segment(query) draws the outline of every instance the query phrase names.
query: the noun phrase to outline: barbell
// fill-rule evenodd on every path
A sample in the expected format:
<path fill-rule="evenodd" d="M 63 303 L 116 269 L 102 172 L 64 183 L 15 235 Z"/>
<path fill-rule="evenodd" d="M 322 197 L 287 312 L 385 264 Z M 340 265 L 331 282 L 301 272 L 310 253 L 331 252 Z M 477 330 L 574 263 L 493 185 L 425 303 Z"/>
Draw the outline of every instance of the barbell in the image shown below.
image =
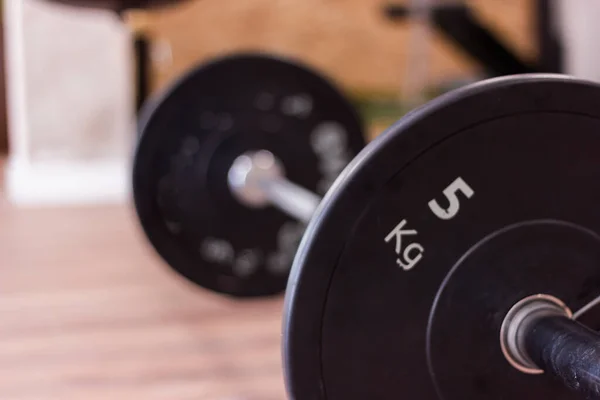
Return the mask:
<path fill-rule="evenodd" d="M 297 235 L 281 229 L 281 217 L 309 223 L 295 257 L 286 292 L 283 340 L 286 387 L 291 398 L 300 399 L 570 399 L 600 399 L 600 345 L 598 304 L 600 297 L 600 213 L 594 212 L 600 198 L 600 159 L 596 151 L 600 146 L 600 85 L 566 76 L 534 74 L 493 79 L 450 92 L 406 115 L 363 149 L 344 167 L 352 151 L 365 145 L 356 112 L 327 80 L 306 68 L 281 59 L 247 56 L 223 60 L 192 71 L 145 110 L 133 171 L 134 200 L 142 226 L 159 254 L 184 276 L 208 288 L 243 296 L 280 292 Z M 127 2 L 88 1 L 84 4 L 123 10 Z M 288 247 L 267 254 L 261 251 L 273 248 L 272 231 Z"/>
<path fill-rule="evenodd" d="M 286 386 L 291 399 L 569 399 L 600 398 L 600 347 L 597 305 L 600 294 L 600 214 L 595 209 L 600 200 L 600 108 L 600 85 L 561 75 L 531 74 L 491 79 L 447 93 L 403 117 L 367 145 L 357 113 L 331 83 L 308 68 L 288 60 L 260 55 L 243 55 L 221 59 L 191 71 L 144 111 L 133 176 L 134 198 L 141 224 L 158 253 L 179 273 L 203 287 L 237 296 L 278 294 L 287 278 L 287 266 L 268 260 L 290 261 L 292 251 L 282 259 L 267 257 L 278 253 L 281 242 L 294 250 L 300 232 L 304 232 L 292 265 L 285 295 L 283 345 Z"/>

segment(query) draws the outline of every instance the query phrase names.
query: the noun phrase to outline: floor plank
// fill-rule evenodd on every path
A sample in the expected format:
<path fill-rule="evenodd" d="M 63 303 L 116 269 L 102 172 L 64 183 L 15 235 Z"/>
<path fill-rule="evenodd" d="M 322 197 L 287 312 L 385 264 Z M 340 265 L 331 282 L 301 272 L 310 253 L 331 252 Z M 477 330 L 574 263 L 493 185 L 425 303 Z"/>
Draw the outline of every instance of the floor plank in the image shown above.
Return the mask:
<path fill-rule="evenodd" d="M 155 256 L 142 236 L 128 206 L 25 210 L 15 208 L 1 198 L 0 206 L 0 400 L 119 400 L 123 399 L 168 400 L 272 400 L 285 398 L 280 358 L 281 298 L 243 302 L 228 300 L 193 287 L 168 270 Z"/>

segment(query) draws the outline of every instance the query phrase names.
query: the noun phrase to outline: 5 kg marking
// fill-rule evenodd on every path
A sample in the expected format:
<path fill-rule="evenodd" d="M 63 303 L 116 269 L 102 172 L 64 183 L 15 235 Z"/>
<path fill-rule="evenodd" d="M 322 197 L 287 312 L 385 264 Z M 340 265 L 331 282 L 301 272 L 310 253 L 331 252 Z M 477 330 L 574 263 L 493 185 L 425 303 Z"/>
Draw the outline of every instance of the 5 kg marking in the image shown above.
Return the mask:
<path fill-rule="evenodd" d="M 410 270 L 423 258 L 425 249 L 417 240 L 418 230 L 407 228 L 408 220 L 402 219 L 386 236 L 383 240 L 387 243 L 393 242 L 394 246 L 394 250 L 397 256 L 396 262 L 402 269 L 406 271 Z M 459 191 L 468 199 L 474 195 L 474 191 L 460 176 L 442 191 L 449 206 L 446 209 L 442 208 L 435 198 L 428 202 L 428 205 L 433 214 L 440 219 L 445 220 L 449 220 L 455 217 L 458 213 L 460 209 L 460 201 L 458 195 Z M 403 248 L 403 237 L 405 237 L 405 244 L 409 243 Z"/>
<path fill-rule="evenodd" d="M 424 249 L 422 245 L 416 242 L 411 243 L 402 250 L 402 235 L 411 236 L 416 236 L 418 232 L 413 229 L 409 229 L 403 230 L 403 228 L 407 222 L 404 218 L 385 238 L 386 244 L 395 238 L 395 253 L 401 257 L 396 259 L 396 263 L 406 271 L 411 269 L 420 261 L 423 256 Z M 410 255 L 413 251 L 413 256 Z M 415 250 L 417 254 L 414 254 Z"/>

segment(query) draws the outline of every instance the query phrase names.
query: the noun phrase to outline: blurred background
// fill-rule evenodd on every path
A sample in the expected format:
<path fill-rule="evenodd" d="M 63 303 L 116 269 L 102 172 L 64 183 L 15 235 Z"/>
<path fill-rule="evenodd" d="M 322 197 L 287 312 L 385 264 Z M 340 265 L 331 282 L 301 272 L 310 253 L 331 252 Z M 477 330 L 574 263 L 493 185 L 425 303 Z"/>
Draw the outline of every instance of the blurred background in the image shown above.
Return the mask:
<path fill-rule="evenodd" d="M 220 56 L 242 51 L 260 51 L 297 58 L 331 78 L 356 106 L 367 125 L 371 139 L 412 108 L 449 89 L 487 77 L 523 72 L 561 72 L 600 81 L 597 23 L 600 4 L 584 0 L 473 0 L 462 2 L 355 0 L 263 0 L 241 1 L 191 0 L 166 8 L 115 13 L 96 9 L 83 9 L 45 0 L 3 0 L 0 58 L 0 183 L 0 399 L 205 399 L 240 400 L 285 398 L 280 359 L 281 298 L 234 301 L 196 288 L 178 278 L 157 259 L 138 228 L 131 204 L 130 175 L 132 154 L 137 137 L 135 120 L 141 107 L 191 68 Z M 440 3 L 457 7 L 454 13 L 437 13 Z"/>

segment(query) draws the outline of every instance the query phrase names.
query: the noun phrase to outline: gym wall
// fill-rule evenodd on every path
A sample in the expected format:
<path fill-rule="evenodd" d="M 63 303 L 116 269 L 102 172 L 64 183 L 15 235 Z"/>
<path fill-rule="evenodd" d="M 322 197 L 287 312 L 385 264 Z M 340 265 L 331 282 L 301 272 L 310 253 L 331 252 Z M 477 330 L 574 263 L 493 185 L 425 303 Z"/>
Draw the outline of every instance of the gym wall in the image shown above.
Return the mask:
<path fill-rule="evenodd" d="M 7 192 L 14 203 L 22 205 L 121 202 L 129 198 L 128 188 L 130 156 L 135 137 L 134 59 L 129 28 L 142 26 L 151 41 L 151 91 L 155 93 L 193 65 L 218 55 L 238 50 L 263 50 L 297 57 L 329 75 L 348 91 L 395 94 L 400 90 L 407 58 L 408 24 L 395 24 L 384 20 L 381 10 L 384 1 L 347 0 L 334 2 L 318 0 L 260 0 L 225 2 L 213 0 L 190 1 L 176 8 L 146 13 L 132 13 L 126 17 L 129 27 L 111 13 L 74 9 L 37 0 L 21 0 L 4 2 L 7 25 L 7 76 L 9 111 L 9 134 L 11 146 L 6 174 Z M 475 4 L 479 13 L 522 54 L 533 55 L 534 47 L 530 38 L 530 0 L 476 0 Z M 441 38 L 436 35 L 431 60 L 432 80 L 465 75 L 477 69 L 466 58 Z"/>
<path fill-rule="evenodd" d="M 21 205 L 54 204 L 123 201 L 127 193 L 127 173 L 132 145 L 135 137 L 133 71 L 133 65 L 129 30 L 116 16 L 107 12 L 90 12 L 37 0 L 4 1 L 6 45 L 6 68 L 10 151 L 5 171 L 6 192 L 13 203 Z"/>
<path fill-rule="evenodd" d="M 397 24 L 384 20 L 382 9 L 386 1 L 345 0 L 339 1 L 305 0 L 258 0 L 238 2 L 226 2 L 203 0 L 184 4 L 176 9 L 146 14 L 147 33 L 153 41 L 155 52 L 152 87 L 158 90 L 196 63 L 224 53 L 239 50 L 264 50 L 300 58 L 324 71 L 350 90 L 361 92 L 394 93 L 401 88 L 404 69 L 408 59 L 409 23 Z M 535 41 L 532 37 L 533 29 L 533 2 L 529 0 L 471 0 L 471 4 L 482 19 L 498 33 L 523 57 L 535 57 Z M 435 35 L 431 57 L 431 80 L 436 81 L 468 74 L 476 70 L 476 66 L 439 35 Z"/>

